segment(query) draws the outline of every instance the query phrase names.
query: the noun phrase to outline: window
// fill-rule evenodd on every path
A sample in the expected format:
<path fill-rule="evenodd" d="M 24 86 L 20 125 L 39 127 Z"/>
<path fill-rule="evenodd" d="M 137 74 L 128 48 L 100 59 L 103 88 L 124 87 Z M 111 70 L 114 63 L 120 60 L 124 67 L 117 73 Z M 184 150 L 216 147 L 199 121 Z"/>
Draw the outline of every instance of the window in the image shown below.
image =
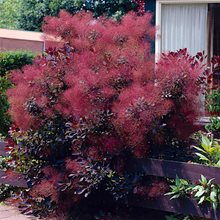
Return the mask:
<path fill-rule="evenodd" d="M 175 51 L 181 48 L 187 48 L 191 54 L 195 54 L 199 51 L 206 50 L 207 28 L 207 13 L 208 9 L 207 4 L 164 4 L 161 11 L 161 52 L 170 51 Z"/>
<path fill-rule="evenodd" d="M 204 50 L 207 55 L 209 60 L 213 55 L 220 55 L 220 0 L 156 0 L 156 26 L 158 27 L 156 37 L 155 46 L 155 50 L 156 60 L 158 60 L 161 52 L 174 51 L 183 48 L 187 48 L 190 54 L 196 55 L 196 53 Z M 211 81 L 210 88 L 213 89 L 220 89 L 220 69 L 217 69 Z M 205 97 L 201 95 L 199 99 L 200 99 L 201 103 L 201 112 L 205 112 L 204 103 L 205 103 L 204 99 Z"/>
<path fill-rule="evenodd" d="M 173 51 L 177 50 L 181 48 L 187 48 L 189 52 L 193 55 L 200 51 L 205 51 L 209 58 L 215 55 L 220 55 L 220 0 L 207 1 L 209 0 L 196 0 L 192 1 L 186 0 L 179 1 L 171 0 L 157 0 L 156 11 L 156 24 L 158 28 L 156 39 L 156 59 L 160 53 L 172 50 Z"/>

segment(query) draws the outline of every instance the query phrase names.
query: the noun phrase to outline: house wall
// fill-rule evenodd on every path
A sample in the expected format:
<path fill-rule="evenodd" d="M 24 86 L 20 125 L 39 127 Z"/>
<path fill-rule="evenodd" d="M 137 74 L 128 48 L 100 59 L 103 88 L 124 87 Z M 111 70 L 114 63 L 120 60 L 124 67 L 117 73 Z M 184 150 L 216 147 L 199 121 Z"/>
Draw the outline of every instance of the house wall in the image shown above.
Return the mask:
<path fill-rule="evenodd" d="M 44 50 L 45 45 L 44 41 L 42 37 L 43 36 L 42 33 L 37 32 L 21 31 L 14 30 L 0 29 L 0 51 L 18 50 L 22 50 L 31 51 L 35 53 L 42 53 Z"/>
<path fill-rule="evenodd" d="M 26 50 L 31 51 L 35 53 L 41 53 L 43 51 L 44 47 L 44 43 L 42 42 L 31 41 L 23 40 L 10 39 L 4 38 L 0 38 L 0 51 L 18 50 Z"/>

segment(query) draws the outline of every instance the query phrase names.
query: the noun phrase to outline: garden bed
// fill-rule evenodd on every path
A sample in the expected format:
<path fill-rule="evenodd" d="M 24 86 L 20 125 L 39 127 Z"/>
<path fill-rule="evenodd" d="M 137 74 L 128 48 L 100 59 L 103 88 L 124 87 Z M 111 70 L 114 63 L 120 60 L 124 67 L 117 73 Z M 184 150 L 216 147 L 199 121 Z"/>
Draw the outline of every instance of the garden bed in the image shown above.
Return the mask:
<path fill-rule="evenodd" d="M 131 173 L 138 172 L 142 173 L 145 175 L 160 177 L 171 178 L 175 179 L 176 175 L 177 177 L 189 180 L 193 182 L 197 182 L 201 175 L 205 175 L 208 180 L 214 178 L 213 182 L 219 184 L 220 182 L 220 175 L 219 177 L 220 168 L 216 167 L 212 167 L 198 164 L 174 161 L 170 160 L 166 160 L 156 159 L 148 158 L 150 159 L 136 159 L 135 161 L 131 161 L 129 169 Z M 138 207 L 158 210 L 162 211 L 195 216 L 211 219 L 220 218 L 220 212 L 218 209 L 215 213 L 209 204 L 203 204 L 198 206 L 198 203 L 194 199 L 186 198 L 179 198 L 174 200 L 170 200 L 169 196 L 161 196 L 156 198 L 151 199 L 133 198 L 129 201 L 129 205 L 134 207 Z M 27 187 L 25 180 L 15 172 L 13 177 L 9 178 L 5 178 L 5 171 L 0 171 L 0 178 L 1 176 L 0 184 L 9 184 L 15 186 L 23 187 Z M 7 153 L 5 149 L 7 145 L 3 142 L 0 142 L 0 149 L 1 155 L 6 155 Z"/>
<path fill-rule="evenodd" d="M 220 168 L 216 167 L 212 167 L 198 164 L 174 161 L 155 159 L 139 159 L 131 163 L 132 167 L 131 168 L 132 172 L 140 172 L 146 175 L 161 177 L 172 178 L 176 179 L 176 176 L 183 179 L 189 180 L 193 182 L 198 182 L 202 174 L 208 179 L 213 179 L 213 183 L 220 184 L 220 175 L 219 177 Z M 130 205 L 158 210 L 163 211 L 176 213 L 180 214 L 196 216 L 211 219 L 220 219 L 220 211 L 218 210 L 215 212 L 209 204 L 204 204 L 198 205 L 198 202 L 193 199 L 187 198 L 179 198 L 171 201 L 169 196 L 161 196 L 156 198 L 150 199 L 132 199 Z"/>

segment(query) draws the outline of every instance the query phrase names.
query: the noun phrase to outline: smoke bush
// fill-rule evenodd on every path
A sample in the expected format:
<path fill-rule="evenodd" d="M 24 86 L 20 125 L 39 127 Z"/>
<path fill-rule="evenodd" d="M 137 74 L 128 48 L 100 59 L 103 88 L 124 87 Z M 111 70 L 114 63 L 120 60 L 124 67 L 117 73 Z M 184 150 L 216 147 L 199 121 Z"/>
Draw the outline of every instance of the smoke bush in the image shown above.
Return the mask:
<path fill-rule="evenodd" d="M 77 192 L 75 196 L 69 193 L 71 199 L 78 201 L 79 195 L 88 194 L 100 184 L 103 180 L 116 177 L 109 174 L 115 166 L 121 167 L 118 162 L 120 157 L 123 165 L 124 152 L 128 152 L 136 157 L 145 157 L 152 146 L 150 136 L 153 131 L 160 128 L 164 124 L 175 133 L 179 135 L 186 132 L 184 125 L 192 125 L 193 120 L 197 113 L 197 96 L 200 88 L 199 84 L 200 76 L 203 71 L 201 56 L 192 57 L 188 54 L 186 49 L 162 55 L 158 63 L 154 64 L 154 57 L 150 52 L 150 41 L 154 38 L 155 29 L 151 24 L 151 14 L 147 13 L 142 16 L 138 16 L 133 13 L 126 14 L 119 23 L 113 20 L 104 18 L 94 19 L 91 13 L 81 12 L 73 16 L 62 10 L 58 17 L 47 17 L 43 28 L 46 38 L 54 47 L 48 48 L 45 55 L 36 58 L 33 64 L 14 72 L 11 78 L 16 87 L 9 89 L 10 112 L 15 123 L 20 128 L 27 134 L 29 138 L 24 138 L 23 144 L 27 147 L 27 152 L 44 161 L 47 166 L 55 166 L 56 172 L 64 172 L 60 185 L 62 190 Z M 35 185 L 32 195 L 36 195 L 41 187 Z M 60 177 L 59 173 L 51 181 L 54 186 Z M 49 184 L 50 179 L 42 179 L 41 185 Z M 59 199 L 57 195 L 53 195 L 54 200 L 59 204 Z M 54 188 L 45 187 L 53 194 Z M 51 193 L 45 192 L 45 198 Z M 45 191 L 40 191 L 41 196 Z M 122 184 L 120 179 L 118 185 Z"/>
<path fill-rule="evenodd" d="M 201 72 L 201 66 L 193 63 L 186 51 L 175 55 L 163 55 L 154 72 L 154 61 L 150 52 L 149 40 L 154 37 L 154 29 L 151 25 L 151 14 L 138 17 L 132 13 L 125 16 L 120 23 L 102 18 L 95 21 L 90 13 L 79 13 L 73 16 L 63 11 L 58 18 L 48 17 L 44 28 L 46 34 L 61 38 L 62 49 L 48 49 L 48 55 L 37 58 L 33 65 L 25 67 L 20 74 L 16 72 L 11 76 L 16 87 L 8 92 L 11 106 L 10 112 L 16 124 L 23 129 L 35 128 L 42 125 L 46 119 L 59 112 L 63 117 L 78 121 L 81 118 L 87 118 L 95 123 L 95 117 L 99 112 L 110 110 L 113 114 L 111 121 L 114 132 L 122 139 L 126 146 L 135 151 L 135 147 L 142 148 L 143 154 L 147 149 L 145 136 L 151 129 L 153 124 L 169 113 L 173 112 L 191 120 L 191 116 L 196 109 L 195 103 L 198 90 L 196 83 Z"/>

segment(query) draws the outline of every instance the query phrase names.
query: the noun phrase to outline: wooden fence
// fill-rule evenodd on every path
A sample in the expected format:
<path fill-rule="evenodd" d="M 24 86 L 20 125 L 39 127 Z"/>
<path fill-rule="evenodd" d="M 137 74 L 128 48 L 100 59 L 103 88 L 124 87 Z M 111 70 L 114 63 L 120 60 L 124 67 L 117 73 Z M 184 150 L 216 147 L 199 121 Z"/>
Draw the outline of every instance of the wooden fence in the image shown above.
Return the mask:
<path fill-rule="evenodd" d="M 177 175 L 180 178 L 196 182 L 201 178 L 201 174 L 205 176 L 208 180 L 214 178 L 213 182 L 219 184 L 220 184 L 220 168 L 215 167 L 211 167 L 203 165 L 190 163 L 181 162 L 155 159 L 139 159 L 132 163 L 131 171 L 138 171 L 147 175 L 162 177 L 171 178 L 175 179 Z M 194 199 L 186 198 L 181 198 L 170 200 L 170 196 L 161 196 L 153 199 L 137 199 L 133 200 L 130 204 L 137 207 L 147 208 L 169 212 L 180 214 L 189 215 L 210 219 L 216 219 L 220 220 L 220 212 L 218 209 L 215 213 L 209 204 L 204 204 L 198 205 Z"/>
<path fill-rule="evenodd" d="M 213 182 L 219 184 L 220 184 L 220 168 L 207 166 L 198 164 L 189 163 L 156 159 L 138 159 L 130 163 L 132 166 L 129 168 L 131 172 L 140 172 L 146 175 L 162 177 L 171 178 L 175 179 L 177 175 L 180 178 L 192 181 L 198 181 L 202 174 L 208 179 L 214 178 Z M 167 196 L 161 196 L 153 199 L 135 199 L 129 202 L 129 206 L 130 205 L 138 207 L 147 208 L 180 214 L 190 215 L 210 219 L 220 219 L 220 212 L 218 209 L 215 213 L 209 204 L 202 204 L 198 206 L 197 202 L 193 199 L 187 198 L 180 198 L 172 200 Z M 27 187 L 27 184 L 23 175 L 14 172 L 8 173 L 5 171 L 0 171 L 0 184 L 9 184 L 15 186 L 23 187 Z M 5 156 L 7 155 L 5 148 L 7 144 L 3 142 L 0 142 L 0 155 Z"/>

